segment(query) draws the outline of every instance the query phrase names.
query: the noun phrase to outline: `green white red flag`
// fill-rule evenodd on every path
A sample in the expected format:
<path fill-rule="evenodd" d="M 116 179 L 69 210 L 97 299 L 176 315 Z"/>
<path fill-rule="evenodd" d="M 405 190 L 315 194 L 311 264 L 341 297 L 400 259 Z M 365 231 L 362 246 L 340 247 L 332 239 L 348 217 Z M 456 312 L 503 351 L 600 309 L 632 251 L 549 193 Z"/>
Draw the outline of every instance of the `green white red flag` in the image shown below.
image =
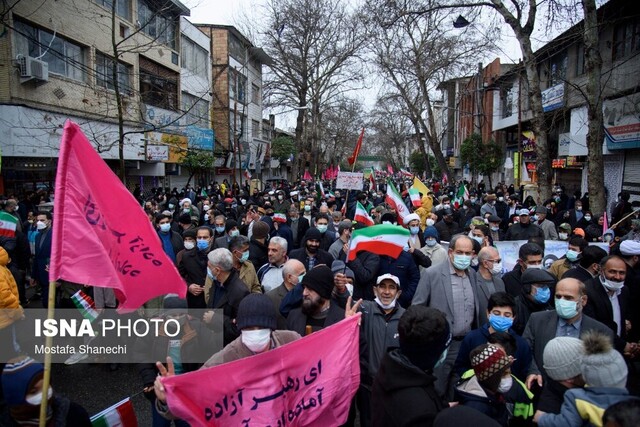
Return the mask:
<path fill-rule="evenodd" d="M 409 215 L 409 209 L 405 204 L 400 194 L 399 194 L 391 180 L 389 180 L 387 184 L 387 189 L 385 201 L 395 210 L 398 216 L 398 222 L 401 224 L 405 216 Z"/>
<path fill-rule="evenodd" d="M 408 230 L 400 226 L 385 224 L 381 224 L 360 229 L 353 232 L 351 237 L 348 258 L 348 262 L 354 260 L 360 251 L 366 251 L 380 255 L 386 255 L 396 259 L 407 244 L 410 234 Z"/>
<path fill-rule="evenodd" d="M 70 297 L 72 301 L 76 307 L 81 313 L 84 318 L 89 319 L 92 323 L 99 315 L 99 314 L 95 307 L 95 303 L 93 299 L 81 290 L 79 290 Z"/>
<path fill-rule="evenodd" d="M 138 424 L 132 403 L 129 397 L 106 409 L 90 418 L 93 427 L 137 427 Z"/>
<path fill-rule="evenodd" d="M 374 221 L 359 201 L 358 200 L 356 207 L 355 216 L 354 220 L 362 223 L 368 226 L 372 226 L 376 223 Z"/>
<path fill-rule="evenodd" d="M 421 207 L 422 204 L 420 196 L 420 192 L 416 189 L 412 187 L 413 188 L 409 188 L 408 192 L 413 206 L 417 208 Z"/>
<path fill-rule="evenodd" d="M 458 189 L 458 191 L 456 195 L 456 199 L 454 201 L 454 205 L 456 209 L 460 207 L 463 203 L 464 201 L 469 199 L 469 193 L 467 187 L 466 189 L 466 185 L 462 184 Z"/>
<path fill-rule="evenodd" d="M 4 237 L 15 238 L 17 223 L 18 219 L 14 216 L 7 212 L 3 211 L 0 214 L 0 236 Z"/>

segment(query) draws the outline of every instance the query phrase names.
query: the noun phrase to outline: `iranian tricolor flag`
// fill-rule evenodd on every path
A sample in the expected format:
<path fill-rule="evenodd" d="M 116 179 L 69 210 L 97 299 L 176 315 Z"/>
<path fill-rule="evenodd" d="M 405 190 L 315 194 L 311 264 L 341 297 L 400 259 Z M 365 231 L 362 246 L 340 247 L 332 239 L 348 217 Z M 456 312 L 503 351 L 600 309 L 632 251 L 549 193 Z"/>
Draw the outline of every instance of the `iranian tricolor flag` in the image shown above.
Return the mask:
<path fill-rule="evenodd" d="M 407 244 L 410 234 L 408 230 L 400 226 L 385 224 L 380 224 L 353 231 L 351 238 L 348 257 L 348 261 L 354 260 L 358 252 L 362 251 L 366 251 L 380 255 L 386 255 L 396 259 Z"/>
<path fill-rule="evenodd" d="M 413 188 L 411 188 L 408 190 L 412 204 L 414 207 L 418 208 L 422 206 L 422 203 L 420 197 L 420 193 L 417 189 Z"/>
<path fill-rule="evenodd" d="M 287 221 L 286 214 L 282 213 L 274 213 L 273 217 L 273 221 L 280 223 L 286 223 Z"/>
<path fill-rule="evenodd" d="M 354 220 L 362 223 L 368 226 L 372 226 L 375 224 L 374 221 L 360 202 L 357 202 Z"/>
<path fill-rule="evenodd" d="M 17 223 L 18 219 L 14 216 L 4 211 L 0 212 L 0 236 L 14 238 L 16 233 Z"/>
<path fill-rule="evenodd" d="M 409 213 L 408 207 L 405 204 L 400 194 L 399 194 L 391 180 L 389 180 L 387 185 L 387 189 L 385 201 L 395 210 L 398 216 L 398 222 L 402 223 L 404 219 Z"/>
<path fill-rule="evenodd" d="M 90 421 L 91 421 L 93 427 L 137 427 L 138 423 L 136 417 L 133 407 L 129 397 L 91 417 Z"/>
<path fill-rule="evenodd" d="M 454 203 L 454 205 L 456 209 L 460 207 L 463 203 L 464 201 L 469 199 L 469 193 L 467 187 L 466 189 L 466 185 L 462 184 L 459 188 Z"/>
<path fill-rule="evenodd" d="M 76 307 L 81 313 L 84 318 L 89 319 L 92 323 L 99 315 L 95 307 L 95 303 L 93 299 L 82 291 L 83 290 L 79 290 L 70 297 L 72 301 Z"/>

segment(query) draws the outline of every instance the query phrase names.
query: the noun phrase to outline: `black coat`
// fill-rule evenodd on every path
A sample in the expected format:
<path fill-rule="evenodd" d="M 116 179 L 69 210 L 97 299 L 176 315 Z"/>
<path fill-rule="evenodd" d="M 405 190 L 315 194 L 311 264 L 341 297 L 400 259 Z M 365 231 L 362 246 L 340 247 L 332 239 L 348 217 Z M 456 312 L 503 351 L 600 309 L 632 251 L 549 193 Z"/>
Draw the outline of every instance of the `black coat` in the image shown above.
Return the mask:
<path fill-rule="evenodd" d="M 597 276 L 585 283 L 587 295 L 587 303 L 584 309 L 584 314 L 593 318 L 604 324 L 612 330 L 614 335 L 614 343 L 615 347 L 620 353 L 624 353 L 624 348 L 626 344 L 626 333 L 625 320 L 629 318 L 630 301 L 629 294 L 629 290 L 626 286 L 621 289 L 621 293 L 618 296 L 618 302 L 620 307 L 621 323 L 620 327 L 621 335 L 617 336 L 617 329 L 618 325 L 614 322 L 612 305 L 606 290 L 600 281 L 600 277 Z"/>
<path fill-rule="evenodd" d="M 434 386 L 436 378 L 432 373 L 424 371 L 412 364 L 400 353 L 399 349 L 392 349 L 383 358 L 373 384 L 372 397 L 372 416 L 373 426 L 385 427 L 398 426 L 415 426 L 428 427 L 433 425 L 433 420 L 438 413 L 449 406 L 439 397 Z"/>
<path fill-rule="evenodd" d="M 224 317 L 223 324 L 223 344 L 225 346 L 241 335 L 235 323 L 240 302 L 249 292 L 247 286 L 239 277 L 235 269 L 232 269 L 230 275 L 223 284 L 225 291 L 221 298 L 214 303 L 215 287 L 219 285 L 215 284 L 210 293 L 210 301 L 207 302 L 207 307 L 217 309 L 222 309 Z"/>
<path fill-rule="evenodd" d="M 262 266 L 268 262 L 268 244 L 264 244 L 258 241 L 251 237 L 249 244 L 249 260 L 253 265 L 257 272 Z"/>
<path fill-rule="evenodd" d="M 515 298 L 521 294 L 522 286 L 521 277 L 523 272 L 521 266 L 517 263 L 513 270 L 504 274 L 502 278 L 505 285 L 505 291 Z"/>
<path fill-rule="evenodd" d="M 302 311 L 302 307 L 298 307 L 290 311 L 287 317 L 287 329 L 298 333 L 302 336 L 306 336 L 307 316 Z M 345 318 L 345 309 L 332 300 L 325 320 L 323 328 L 330 326 L 339 322 Z"/>
<path fill-rule="evenodd" d="M 544 233 L 542 229 L 538 226 L 531 223 L 527 226 L 523 226 L 523 224 L 518 223 L 510 226 L 507 231 L 505 238 L 505 240 L 509 241 L 520 240 L 527 240 L 532 237 L 544 237 Z"/>
<path fill-rule="evenodd" d="M 207 275 L 207 255 L 208 251 L 201 251 L 196 248 L 189 250 L 185 250 L 178 265 L 178 269 L 181 275 L 186 281 L 187 287 L 192 284 L 197 284 L 201 286 L 204 286 Z M 205 308 L 206 304 L 203 293 L 197 296 L 187 292 L 187 302 L 189 308 Z"/>
<path fill-rule="evenodd" d="M 308 272 L 309 270 L 308 258 L 305 247 L 302 247 L 293 251 L 289 253 L 289 258 L 298 260 L 303 263 L 303 264 Z M 319 248 L 316 254 L 316 261 L 315 265 L 325 264 L 330 268 L 334 260 L 333 256 L 327 252 Z"/>
<path fill-rule="evenodd" d="M 300 248 L 305 234 L 310 227 L 308 220 L 302 216 L 299 216 L 298 223 L 298 229 L 296 239 L 294 239 L 292 248 L 289 248 L 290 251 L 294 249 Z M 292 224 L 290 217 L 287 221 L 291 228 L 292 227 L 291 222 Z"/>

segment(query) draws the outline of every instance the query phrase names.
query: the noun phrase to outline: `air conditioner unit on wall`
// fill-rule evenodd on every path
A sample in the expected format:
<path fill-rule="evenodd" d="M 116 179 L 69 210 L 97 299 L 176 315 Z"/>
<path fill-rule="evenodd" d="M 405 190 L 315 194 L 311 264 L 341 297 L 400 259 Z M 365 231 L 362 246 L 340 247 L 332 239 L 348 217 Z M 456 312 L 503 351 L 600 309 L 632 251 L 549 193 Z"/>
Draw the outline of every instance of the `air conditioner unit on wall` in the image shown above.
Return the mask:
<path fill-rule="evenodd" d="M 32 80 L 43 82 L 48 82 L 48 63 L 44 61 L 31 57 L 19 56 L 17 60 L 19 65 L 21 82 L 22 83 Z"/>

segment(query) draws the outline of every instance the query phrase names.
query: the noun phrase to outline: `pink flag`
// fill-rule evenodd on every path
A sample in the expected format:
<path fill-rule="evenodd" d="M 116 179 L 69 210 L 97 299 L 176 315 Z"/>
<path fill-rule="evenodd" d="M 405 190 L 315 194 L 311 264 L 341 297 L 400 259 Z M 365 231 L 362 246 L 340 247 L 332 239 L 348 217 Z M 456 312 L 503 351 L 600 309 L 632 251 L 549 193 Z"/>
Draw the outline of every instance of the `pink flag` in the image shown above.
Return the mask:
<path fill-rule="evenodd" d="M 303 180 L 309 181 L 313 179 L 308 169 L 306 169 L 304 174 L 303 176 Z"/>
<path fill-rule="evenodd" d="M 55 191 L 52 251 L 49 270 L 49 281 L 61 279 L 101 287 L 113 288 L 120 303 L 119 311 L 123 313 L 133 311 L 152 298 L 169 293 L 176 293 L 184 299 L 187 287 L 174 265 L 164 252 L 162 245 L 154 228 L 144 212 L 135 199 L 95 151 L 77 124 L 67 120 L 63 134 L 56 178 Z"/>
<path fill-rule="evenodd" d="M 608 218 L 606 210 L 605 210 L 603 214 L 603 235 L 607 232 L 609 227 L 608 226 Z"/>
<path fill-rule="evenodd" d="M 387 172 L 391 175 L 395 174 L 394 173 L 393 169 L 391 165 L 392 164 L 387 164 Z"/>
<path fill-rule="evenodd" d="M 296 341 L 262 354 L 214 367 L 162 379 L 167 393 L 167 401 L 173 415 L 185 420 L 193 426 L 294 426 L 334 426 L 343 424 L 347 418 L 351 401 L 358 388 L 360 380 L 359 351 L 359 314 Z"/>

